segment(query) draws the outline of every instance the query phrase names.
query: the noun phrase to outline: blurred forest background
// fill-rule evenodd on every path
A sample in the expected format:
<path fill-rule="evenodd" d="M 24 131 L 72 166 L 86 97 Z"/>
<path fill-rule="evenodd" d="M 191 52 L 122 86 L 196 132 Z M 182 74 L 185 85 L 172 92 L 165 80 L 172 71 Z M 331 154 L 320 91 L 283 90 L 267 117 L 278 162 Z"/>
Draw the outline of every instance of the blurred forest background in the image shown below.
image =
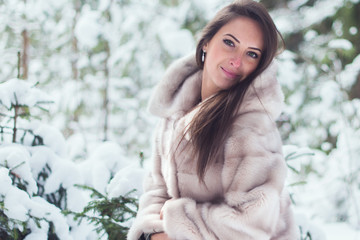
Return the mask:
<path fill-rule="evenodd" d="M 75 163 L 80 163 L 91 158 L 93 149 L 104 143 L 114 143 L 127 162 L 136 162 L 146 168 L 150 161 L 152 133 L 157 120 L 146 112 L 146 106 L 154 86 L 161 78 L 167 66 L 174 60 L 194 51 L 198 34 L 207 22 L 219 9 L 231 1 L 208 0 L 0 0 L 0 102 L 0 121 L 1 149 L 13 143 L 29 146 L 33 145 L 14 135 L 12 108 L 6 105 L 5 83 L 16 77 L 48 94 L 46 112 L 28 107 L 20 109 L 18 127 L 31 128 L 26 121 L 36 121 L 50 125 L 60 132 L 47 143 L 61 157 Z M 360 229 L 360 24 L 360 0 L 262 0 L 285 39 L 286 49 L 278 58 L 278 77 L 286 97 L 286 107 L 278 123 L 285 145 L 284 150 L 289 166 L 288 186 L 292 196 L 299 223 L 313 234 L 305 239 L 334 239 L 334 233 L 327 232 L 336 229 L 351 229 L 352 233 Z M 5 193 L 1 199 L 2 218 L 6 219 Z M 336 239 L 360 239 L 360 234 L 354 234 L 347 238 L 340 237 Z M 8 168 L 14 184 L 11 168 L 2 162 L 0 153 L 0 166 Z M 329 223 L 337 223 L 340 228 L 324 227 Z M 108 184 L 117 173 L 113 171 L 107 179 Z M 99 190 L 95 183 L 90 186 L 105 194 L 105 190 Z M 44 141 L 39 145 L 48 145 Z M 115 148 L 109 147 L 105 151 Z"/>

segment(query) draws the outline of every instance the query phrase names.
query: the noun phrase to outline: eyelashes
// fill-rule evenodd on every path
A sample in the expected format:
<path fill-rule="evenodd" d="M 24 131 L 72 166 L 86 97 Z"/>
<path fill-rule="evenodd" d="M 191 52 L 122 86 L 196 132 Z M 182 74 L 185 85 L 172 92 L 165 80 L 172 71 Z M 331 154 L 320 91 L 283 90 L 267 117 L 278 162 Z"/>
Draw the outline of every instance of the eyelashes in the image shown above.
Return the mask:
<path fill-rule="evenodd" d="M 257 53 L 251 51 L 246 54 L 253 58 L 256 59 L 259 57 Z"/>
<path fill-rule="evenodd" d="M 235 45 L 233 41 L 228 39 L 224 39 L 223 42 L 227 45 L 233 47 L 235 47 Z"/>
<path fill-rule="evenodd" d="M 224 44 L 230 47 L 235 47 L 235 43 L 232 40 L 228 39 L 223 39 Z M 246 53 L 248 56 L 254 59 L 255 59 L 259 58 L 259 54 L 253 51 L 250 51 Z"/>

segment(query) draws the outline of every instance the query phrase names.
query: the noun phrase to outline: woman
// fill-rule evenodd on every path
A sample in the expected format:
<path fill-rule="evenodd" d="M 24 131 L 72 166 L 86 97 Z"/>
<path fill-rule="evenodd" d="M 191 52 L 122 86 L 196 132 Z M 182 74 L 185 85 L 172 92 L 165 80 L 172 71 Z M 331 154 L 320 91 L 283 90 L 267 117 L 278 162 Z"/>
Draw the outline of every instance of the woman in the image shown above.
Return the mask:
<path fill-rule="evenodd" d="M 289 197 L 284 188 L 286 173 L 286 166 L 281 150 L 281 142 L 275 122 L 281 111 L 283 96 L 279 85 L 276 80 L 276 67 L 272 61 L 276 54 L 281 37 L 267 11 L 258 3 L 251 1 L 236 1 L 220 11 L 205 28 L 197 47 L 196 54 L 179 60 L 168 69 L 163 80 L 158 85 L 149 106 L 150 112 L 162 118 L 155 137 L 154 167 L 145 184 L 145 192 L 140 201 L 139 211 L 128 235 L 128 240 L 147 239 L 230 240 L 293 240 L 297 239 L 297 231 L 293 221 Z"/>

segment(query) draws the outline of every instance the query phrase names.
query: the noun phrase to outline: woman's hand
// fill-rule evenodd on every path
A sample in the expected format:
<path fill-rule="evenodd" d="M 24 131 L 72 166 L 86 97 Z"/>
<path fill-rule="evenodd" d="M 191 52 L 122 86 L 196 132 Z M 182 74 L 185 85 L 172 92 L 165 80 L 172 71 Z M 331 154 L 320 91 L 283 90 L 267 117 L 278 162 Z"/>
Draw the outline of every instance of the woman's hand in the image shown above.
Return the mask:
<path fill-rule="evenodd" d="M 156 233 L 151 235 L 151 240 L 171 240 L 168 236 L 167 234 L 162 232 L 163 233 Z"/>

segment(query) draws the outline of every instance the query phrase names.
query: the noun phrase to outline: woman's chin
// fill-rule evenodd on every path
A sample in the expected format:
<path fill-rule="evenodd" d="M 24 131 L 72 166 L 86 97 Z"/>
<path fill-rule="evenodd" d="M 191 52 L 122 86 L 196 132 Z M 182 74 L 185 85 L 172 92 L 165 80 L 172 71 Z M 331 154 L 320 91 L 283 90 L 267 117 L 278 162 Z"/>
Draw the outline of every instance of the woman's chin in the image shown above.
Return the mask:
<path fill-rule="evenodd" d="M 227 90 L 229 89 L 237 83 L 238 82 L 234 79 L 232 80 L 227 80 L 223 83 L 218 85 L 218 88 L 222 90 Z"/>

